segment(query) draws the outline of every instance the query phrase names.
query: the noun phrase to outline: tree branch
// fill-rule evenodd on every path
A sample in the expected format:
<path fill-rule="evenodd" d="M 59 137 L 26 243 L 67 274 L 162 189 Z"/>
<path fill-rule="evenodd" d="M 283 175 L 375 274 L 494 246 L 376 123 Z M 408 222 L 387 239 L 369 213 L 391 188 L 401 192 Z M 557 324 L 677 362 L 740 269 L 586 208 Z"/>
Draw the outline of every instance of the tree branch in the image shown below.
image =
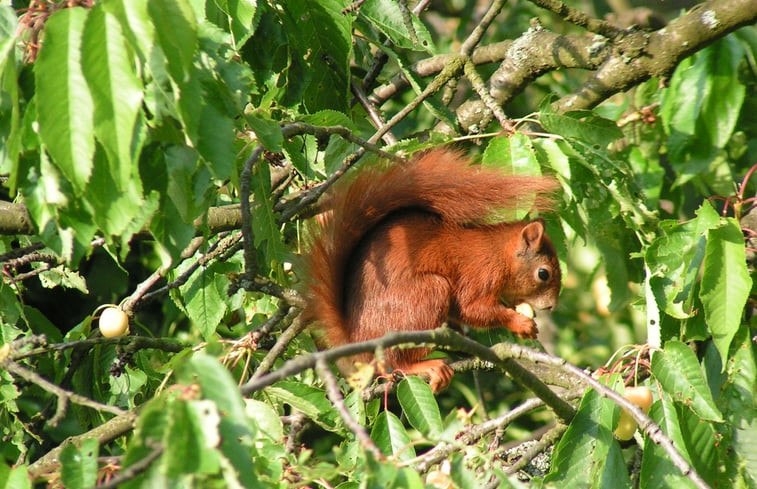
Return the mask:
<path fill-rule="evenodd" d="M 345 345 L 328 350 L 317 352 L 288 361 L 280 368 L 268 374 L 255 376 L 241 387 L 243 395 L 248 395 L 295 374 L 315 367 L 317 360 L 332 362 L 339 358 L 361 353 L 374 351 L 378 348 L 386 348 L 406 345 L 421 346 L 429 344 L 467 353 L 500 366 L 513 377 L 516 382 L 538 395 L 556 414 L 562 420 L 568 423 L 575 413 L 574 408 L 562 399 L 540 380 L 513 360 L 499 357 L 494 351 L 445 327 L 427 331 L 395 332 L 373 340 Z"/>
<path fill-rule="evenodd" d="M 371 452 L 376 459 L 383 461 L 384 457 L 382 453 L 370 437 L 366 429 L 355 420 L 346 408 L 345 403 L 337 382 L 327 363 L 322 359 L 318 359 L 315 366 L 317 373 L 324 383 L 327 396 L 334 406 L 347 426 L 353 433 L 360 442 L 364 449 Z"/>
<path fill-rule="evenodd" d="M 101 446 L 115 439 L 133 429 L 138 416 L 138 409 L 134 409 L 123 414 L 115 417 L 85 433 L 67 438 L 63 443 L 48 452 L 33 463 L 28 466 L 28 472 L 31 478 L 35 479 L 43 475 L 56 469 L 60 464 L 59 456 L 63 448 L 70 443 L 76 443 L 88 438 L 96 438 Z"/>
<path fill-rule="evenodd" d="M 757 4 L 752 0 L 710 0 L 697 5 L 662 29 L 651 33 L 636 32 L 621 39 L 617 44 L 612 54 L 578 91 L 557 101 L 556 108 L 561 112 L 594 107 L 612 95 L 626 90 L 652 77 L 667 77 L 683 59 L 741 27 L 755 23 L 757 19 Z"/>

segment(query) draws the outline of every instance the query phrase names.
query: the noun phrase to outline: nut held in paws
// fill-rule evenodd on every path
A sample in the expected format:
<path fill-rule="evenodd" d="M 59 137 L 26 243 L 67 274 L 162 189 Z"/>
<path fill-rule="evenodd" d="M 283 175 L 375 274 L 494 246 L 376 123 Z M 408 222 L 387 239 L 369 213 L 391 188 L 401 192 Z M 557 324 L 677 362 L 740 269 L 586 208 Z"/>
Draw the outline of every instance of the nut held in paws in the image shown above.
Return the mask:
<path fill-rule="evenodd" d="M 534 318 L 535 314 L 533 309 L 529 304 L 524 302 L 524 303 L 517 304 L 515 307 L 515 311 L 522 315 L 523 315 L 532 319 Z"/>

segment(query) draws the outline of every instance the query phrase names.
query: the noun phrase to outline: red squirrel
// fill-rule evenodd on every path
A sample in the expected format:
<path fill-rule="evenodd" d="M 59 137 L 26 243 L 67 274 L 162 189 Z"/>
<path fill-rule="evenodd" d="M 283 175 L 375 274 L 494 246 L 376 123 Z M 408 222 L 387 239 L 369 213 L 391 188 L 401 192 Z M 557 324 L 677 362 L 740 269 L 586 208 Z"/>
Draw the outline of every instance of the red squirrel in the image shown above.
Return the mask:
<path fill-rule="evenodd" d="M 543 219 L 495 224 L 484 224 L 494 211 L 519 207 L 517 203 L 532 202 L 535 208 L 549 208 L 549 194 L 559 186 L 553 177 L 504 175 L 500 170 L 473 165 L 458 152 L 437 148 L 405 164 L 382 170 L 374 168 L 361 170 L 352 179 L 338 182 L 330 193 L 329 214 L 322 214 L 308 257 L 308 299 L 304 314 L 305 320 L 318 322 L 330 347 L 377 338 L 391 331 L 431 330 L 450 320 L 481 328 L 505 326 L 519 337 L 535 338 L 538 331 L 533 319 L 515 311 L 512 307 L 525 303 L 538 310 L 555 308 L 562 279 L 555 248 L 546 235 Z M 388 349 L 385 356 L 389 367 L 404 373 L 426 375 L 434 392 L 447 387 L 454 373 L 442 359 L 423 360 L 430 353 L 428 348 Z M 368 361 L 372 354 L 354 356 L 351 361 Z"/>

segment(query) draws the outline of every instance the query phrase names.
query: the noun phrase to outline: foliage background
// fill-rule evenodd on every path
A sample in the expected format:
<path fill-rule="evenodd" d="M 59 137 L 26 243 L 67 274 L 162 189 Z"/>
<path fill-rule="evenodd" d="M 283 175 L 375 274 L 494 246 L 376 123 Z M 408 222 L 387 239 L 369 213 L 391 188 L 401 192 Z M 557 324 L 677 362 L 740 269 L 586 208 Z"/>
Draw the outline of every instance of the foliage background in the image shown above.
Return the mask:
<path fill-rule="evenodd" d="M 342 0 L 66 0 L 0 1 L 0 231 L 0 327 L 0 447 L 0 485 L 29 488 L 34 480 L 58 486 L 388 487 L 464 487 L 537 485 L 576 487 L 757 487 L 755 388 L 757 381 L 752 321 L 753 195 L 750 168 L 757 163 L 757 31 L 757 6 L 747 1 L 639 5 L 577 1 L 564 8 L 547 1 L 490 2 L 369 0 L 353 6 Z M 317 350 L 299 320 L 303 220 L 315 214 L 318 197 L 350 167 L 376 164 L 379 150 L 402 155 L 453 141 L 481 161 L 513 172 L 553 172 L 564 186 L 561 207 L 548 221 L 566 271 L 561 304 L 550 318 L 542 318 L 540 342 L 519 353 L 520 363 L 553 389 L 558 400 L 537 396 L 501 374 L 513 366 L 465 362 L 471 355 L 448 352 L 459 372 L 449 390 L 434 398 L 419 379 L 406 379 L 383 401 L 384 387 L 356 391 L 320 363 L 287 363 Z M 600 369 L 602 382 L 617 390 L 636 383 L 653 388 L 652 424 L 622 445 L 611 436 L 621 411 L 603 390 L 537 353 L 541 348 L 582 368 Z M 131 317 L 130 336 L 103 340 L 97 330 L 98 305 L 118 302 Z M 470 334 L 485 345 L 515 342 L 504 331 Z M 658 425 L 675 447 L 673 455 L 654 442 Z M 539 386 L 515 376 L 534 392 Z M 688 463 L 696 474 L 680 473 Z"/>

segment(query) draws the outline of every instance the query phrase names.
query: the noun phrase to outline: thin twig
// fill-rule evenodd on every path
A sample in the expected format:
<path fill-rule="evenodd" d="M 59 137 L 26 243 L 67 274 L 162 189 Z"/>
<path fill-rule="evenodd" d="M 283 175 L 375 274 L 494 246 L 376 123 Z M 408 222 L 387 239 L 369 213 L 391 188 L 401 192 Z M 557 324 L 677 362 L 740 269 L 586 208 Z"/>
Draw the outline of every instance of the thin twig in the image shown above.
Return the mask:
<path fill-rule="evenodd" d="M 240 193 L 242 224 L 243 245 L 244 269 L 244 274 L 248 279 L 252 279 L 257 273 L 258 266 L 256 258 L 256 251 L 254 245 L 254 237 L 252 223 L 252 217 L 250 209 L 251 187 L 251 182 L 254 165 L 257 163 L 263 150 L 262 145 L 258 145 L 244 163 L 243 169 L 240 175 Z"/>
<path fill-rule="evenodd" d="M 45 248 L 45 245 L 42 243 L 34 243 L 28 246 L 12 250 L 6 253 L 0 255 L 0 264 L 10 260 L 15 259 L 29 253 Z"/>
<path fill-rule="evenodd" d="M 377 460 L 381 460 L 385 457 L 370 437 L 366 429 L 355 420 L 346 408 L 343 397 L 333 373 L 324 359 L 320 358 L 316 362 L 315 368 L 319 376 L 324 382 L 326 394 L 347 426 L 354 434 L 365 450 L 370 451 Z"/>
<path fill-rule="evenodd" d="M 502 128 L 509 134 L 513 134 L 515 130 L 512 123 L 506 115 L 501 107 L 490 94 L 488 89 L 476 70 L 475 66 L 470 59 L 467 59 L 464 66 L 464 71 L 466 76 L 471 83 L 474 89 L 485 106 L 490 110 L 497 120 Z M 480 127 L 481 131 L 486 128 Z"/>
<path fill-rule="evenodd" d="M 47 422 L 52 426 L 56 426 L 65 415 L 66 408 L 69 401 L 75 404 L 91 408 L 103 412 L 119 415 L 125 414 L 125 411 L 115 406 L 100 403 L 81 395 L 66 390 L 47 380 L 38 374 L 28 369 L 9 359 L 7 359 L 2 363 L 2 367 L 12 374 L 36 385 L 48 392 L 54 395 L 58 398 L 58 407 L 54 416 Z"/>
<path fill-rule="evenodd" d="M 405 106 L 375 133 L 368 141 L 376 143 L 382 136 L 414 110 L 429 97 L 441 89 L 450 80 L 460 74 L 464 67 L 466 56 L 459 56 L 451 57 L 442 70 L 424 89 L 418 96 Z"/>
<path fill-rule="evenodd" d="M 156 297 L 167 293 L 172 289 L 176 288 L 186 283 L 195 271 L 202 267 L 206 266 L 209 262 L 223 255 L 229 250 L 233 249 L 237 243 L 241 240 L 242 235 L 239 233 L 225 235 L 219 240 L 212 244 L 208 251 L 200 257 L 180 275 L 173 281 L 151 292 L 144 294 L 140 302 L 148 302 Z"/>
<path fill-rule="evenodd" d="M 571 364 L 564 359 L 530 349 L 519 345 L 501 343 L 491 348 L 499 355 L 515 359 L 523 357 L 535 362 L 559 366 L 592 388 L 603 397 L 610 399 L 628 412 L 638 424 L 640 429 L 654 442 L 663 448 L 670 458 L 674 465 L 700 489 L 708 489 L 708 485 L 680 453 L 671 439 L 663 433 L 661 428 L 638 407 L 613 390 L 602 384 L 581 369 Z"/>
<path fill-rule="evenodd" d="M 286 349 L 289 343 L 300 333 L 306 328 L 307 324 L 299 318 L 295 318 L 292 323 L 279 337 L 277 341 L 264 358 L 252 376 L 250 380 L 246 385 L 254 381 L 264 375 L 272 368 L 275 361 Z M 300 312 L 295 308 L 291 308 L 287 318 L 292 318 Z"/>
<path fill-rule="evenodd" d="M 379 51 L 376 56 L 372 65 L 369 69 L 362 81 L 362 91 L 365 92 L 371 90 L 375 81 L 389 58 L 387 54 L 383 51 Z M 411 11 L 416 15 L 420 15 L 421 12 L 426 9 L 431 0 L 420 0 Z M 387 47 L 391 45 L 391 41 L 388 39 L 383 43 Z"/>
<path fill-rule="evenodd" d="M 567 426 L 563 424 L 557 424 L 546 433 L 535 443 L 524 452 L 519 459 L 506 469 L 506 474 L 510 475 L 514 474 L 523 468 L 537 455 L 543 451 L 548 447 L 554 445 L 560 437 L 566 430 Z"/>
<path fill-rule="evenodd" d="M 439 444 L 427 452 L 413 460 L 408 461 L 408 465 L 414 466 L 419 472 L 423 473 L 427 471 L 434 465 L 448 458 L 453 453 L 459 450 L 461 446 L 472 444 L 489 434 L 504 426 L 507 426 L 520 417 L 544 405 L 543 400 L 536 398 L 532 398 L 527 400 L 515 408 L 497 417 L 480 424 L 472 426 L 456 434 L 455 438 L 455 443 L 445 443 Z"/>
<path fill-rule="evenodd" d="M 60 343 L 46 344 L 46 341 L 42 343 L 44 346 L 25 352 L 21 352 L 11 355 L 11 359 L 15 361 L 53 351 L 63 351 L 71 349 L 83 350 L 100 345 L 111 345 L 128 346 L 131 350 L 148 349 L 156 349 L 172 353 L 178 353 L 193 346 L 189 344 L 181 342 L 172 338 L 155 338 L 144 336 L 129 335 L 120 337 L 109 338 L 101 337 L 87 339 Z"/>
<path fill-rule="evenodd" d="M 490 25 L 503 8 L 507 0 L 493 0 L 484 16 L 471 33 L 462 44 L 460 50 L 460 54 L 469 58 L 475 48 L 480 42 L 484 34 Z"/>
<path fill-rule="evenodd" d="M 439 328 L 431 331 L 393 332 L 374 340 L 340 346 L 336 348 L 299 357 L 289 361 L 275 371 L 265 375 L 256 375 L 242 387 L 243 394 L 247 395 L 273 383 L 305 370 L 314 368 L 316 361 L 322 358 L 326 361 L 333 361 L 339 358 L 365 352 L 371 352 L 379 348 L 387 348 L 402 345 L 422 345 L 427 344 L 445 347 L 477 356 L 500 366 L 512 376 L 515 381 L 536 393 L 559 417 L 568 423 L 576 411 L 571 405 L 561 399 L 534 375 L 526 371 L 511 358 L 500 359 L 491 349 L 457 333 L 448 328 Z"/>
<path fill-rule="evenodd" d="M 167 269 L 162 267 L 155 271 L 146 279 L 138 285 L 130 297 L 123 302 L 121 309 L 127 312 L 132 311 L 134 307 L 140 300 L 158 281 L 162 279 L 164 274 Z"/>
<path fill-rule="evenodd" d="M 163 454 L 164 450 L 163 446 L 161 444 L 157 444 L 147 455 L 122 470 L 119 475 L 104 483 L 97 485 L 97 489 L 113 489 L 118 487 L 122 484 L 135 478 L 142 473 L 149 469 L 152 464 Z"/>
<path fill-rule="evenodd" d="M 69 437 L 62 443 L 48 452 L 38 459 L 28 467 L 28 471 L 31 478 L 34 479 L 55 469 L 60 463 L 59 457 L 62 450 L 65 446 L 71 443 L 75 443 L 87 438 L 93 438 L 97 439 L 100 445 L 107 443 L 132 430 L 138 416 L 139 408 L 136 408 L 113 418 L 83 434 Z"/>
<path fill-rule="evenodd" d="M 610 39 L 615 39 L 624 33 L 623 29 L 619 28 L 608 22 L 603 20 L 593 18 L 582 12 L 571 7 L 561 0 L 531 0 L 531 2 L 538 6 L 548 10 L 556 14 L 561 17 L 566 21 L 582 27 L 591 32 L 599 34 Z"/>
<path fill-rule="evenodd" d="M 352 92 L 356 99 L 365 110 L 374 126 L 378 128 L 385 124 L 385 120 L 374 105 L 373 105 L 364 92 L 362 88 L 357 84 L 353 83 L 351 87 Z M 388 145 L 396 144 L 397 140 L 391 132 L 388 132 L 382 136 L 382 140 Z"/>

